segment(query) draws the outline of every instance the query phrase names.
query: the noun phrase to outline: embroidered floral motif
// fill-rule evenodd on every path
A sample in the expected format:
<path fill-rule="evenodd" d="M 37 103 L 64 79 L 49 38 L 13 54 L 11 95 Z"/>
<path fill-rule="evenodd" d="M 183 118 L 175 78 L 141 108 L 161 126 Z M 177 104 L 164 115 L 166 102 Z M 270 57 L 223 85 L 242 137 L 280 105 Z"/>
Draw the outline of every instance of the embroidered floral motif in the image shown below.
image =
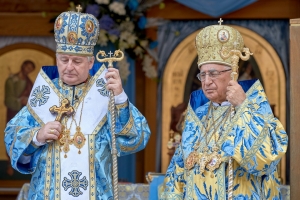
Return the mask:
<path fill-rule="evenodd" d="M 72 170 L 74 171 L 68 173 L 71 178 L 71 180 L 64 177 L 64 179 L 62 183 L 62 185 L 65 191 L 67 191 L 70 187 L 71 189 L 72 190 L 68 193 L 74 197 L 78 197 L 78 196 L 83 194 L 84 193 L 80 191 L 80 188 L 82 188 L 85 190 L 86 190 L 88 186 L 88 182 L 85 176 L 81 179 L 79 179 L 82 174 L 82 173 L 76 170 Z"/>
<path fill-rule="evenodd" d="M 97 33 L 93 27 L 93 30 L 89 31 L 86 30 L 86 23 L 90 22 L 91 23 L 95 24 L 94 19 L 87 16 L 88 17 L 82 17 L 81 20 L 82 24 L 81 22 L 80 26 L 82 29 L 81 34 L 87 38 L 84 40 L 84 44 L 86 45 L 90 45 L 88 44 L 96 42 L 95 39 L 89 39 Z"/>
<path fill-rule="evenodd" d="M 102 79 L 98 79 L 96 82 L 96 86 L 98 87 L 102 87 L 99 89 L 98 90 L 102 96 L 109 96 L 109 92 L 106 88 L 106 84 L 103 78 L 101 78 Z"/>
<path fill-rule="evenodd" d="M 31 96 L 35 97 L 30 100 L 30 104 L 32 107 L 36 107 L 38 102 L 38 106 L 45 105 L 49 98 L 50 97 L 45 95 L 48 94 L 50 94 L 50 88 L 47 86 L 43 85 L 41 90 L 40 91 L 40 86 L 36 87 L 33 92 Z"/>
<path fill-rule="evenodd" d="M 78 26 L 77 23 L 78 25 L 79 14 L 72 14 L 74 15 L 70 15 L 69 27 L 69 31 L 72 31 L 77 33 Z"/>

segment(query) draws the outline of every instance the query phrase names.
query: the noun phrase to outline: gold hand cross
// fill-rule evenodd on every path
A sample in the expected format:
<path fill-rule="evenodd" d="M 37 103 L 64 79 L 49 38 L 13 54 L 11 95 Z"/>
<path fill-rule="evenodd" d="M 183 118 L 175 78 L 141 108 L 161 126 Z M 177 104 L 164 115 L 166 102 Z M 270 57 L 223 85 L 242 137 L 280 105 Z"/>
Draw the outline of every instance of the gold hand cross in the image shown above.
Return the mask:
<path fill-rule="evenodd" d="M 96 56 L 96 59 L 100 62 L 108 62 L 109 64 L 108 63 L 108 68 L 109 68 L 113 67 L 112 63 L 115 61 L 121 61 L 124 57 L 124 53 L 120 50 L 116 50 L 114 53 L 114 54 L 110 51 L 108 54 L 111 56 L 108 58 L 99 58 L 99 53 L 102 57 L 106 57 L 107 56 L 105 52 L 103 51 L 99 51 Z M 111 55 L 113 54 L 114 56 L 112 57 Z"/>
<path fill-rule="evenodd" d="M 62 106 L 58 107 L 55 105 L 50 108 L 49 111 L 53 114 L 57 113 L 57 115 L 55 119 L 55 121 L 57 121 L 61 122 L 61 120 L 64 115 L 68 115 L 69 116 L 73 114 L 74 112 L 74 110 L 72 106 L 69 106 L 70 104 L 69 100 L 66 98 L 62 100 L 61 105 Z"/>

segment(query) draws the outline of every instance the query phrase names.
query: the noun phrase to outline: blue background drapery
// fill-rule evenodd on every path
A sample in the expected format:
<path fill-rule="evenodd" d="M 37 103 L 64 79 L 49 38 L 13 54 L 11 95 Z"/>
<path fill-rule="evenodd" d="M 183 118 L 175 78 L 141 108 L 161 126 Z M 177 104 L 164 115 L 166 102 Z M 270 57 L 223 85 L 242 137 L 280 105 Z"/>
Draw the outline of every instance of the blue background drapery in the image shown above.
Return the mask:
<path fill-rule="evenodd" d="M 213 17 L 218 17 L 234 11 L 238 10 L 251 4 L 257 1 L 258 0 L 222 0 L 224 1 L 216 0 L 176 0 L 177 2 L 182 4 L 190 8 L 195 10 Z"/>

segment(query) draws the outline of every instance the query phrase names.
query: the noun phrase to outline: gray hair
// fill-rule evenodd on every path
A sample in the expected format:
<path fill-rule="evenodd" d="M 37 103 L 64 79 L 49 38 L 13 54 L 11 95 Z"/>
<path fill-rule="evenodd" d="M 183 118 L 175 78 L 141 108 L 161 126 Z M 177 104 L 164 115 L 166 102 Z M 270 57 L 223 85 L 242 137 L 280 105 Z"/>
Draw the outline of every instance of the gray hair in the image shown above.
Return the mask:
<path fill-rule="evenodd" d="M 89 62 L 91 62 L 94 58 L 94 56 L 87 56 L 88 63 Z"/>

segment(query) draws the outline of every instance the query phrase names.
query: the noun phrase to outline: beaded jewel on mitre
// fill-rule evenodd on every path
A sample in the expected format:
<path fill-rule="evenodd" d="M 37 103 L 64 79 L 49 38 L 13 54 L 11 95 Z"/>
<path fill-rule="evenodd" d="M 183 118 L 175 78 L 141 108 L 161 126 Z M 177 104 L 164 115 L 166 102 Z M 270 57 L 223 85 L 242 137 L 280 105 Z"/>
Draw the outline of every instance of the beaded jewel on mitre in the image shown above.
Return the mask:
<path fill-rule="evenodd" d="M 223 59 L 220 54 L 222 47 L 225 47 L 229 51 L 234 49 L 242 52 L 244 45 L 243 39 L 240 33 L 235 29 L 229 26 L 223 25 L 213 25 L 203 28 L 197 35 L 195 41 L 195 45 L 197 50 L 198 56 L 198 62 L 197 62 L 199 69 L 201 65 L 208 63 L 224 64 L 228 66 L 232 66 L 231 57 L 227 58 L 228 59 Z"/>

